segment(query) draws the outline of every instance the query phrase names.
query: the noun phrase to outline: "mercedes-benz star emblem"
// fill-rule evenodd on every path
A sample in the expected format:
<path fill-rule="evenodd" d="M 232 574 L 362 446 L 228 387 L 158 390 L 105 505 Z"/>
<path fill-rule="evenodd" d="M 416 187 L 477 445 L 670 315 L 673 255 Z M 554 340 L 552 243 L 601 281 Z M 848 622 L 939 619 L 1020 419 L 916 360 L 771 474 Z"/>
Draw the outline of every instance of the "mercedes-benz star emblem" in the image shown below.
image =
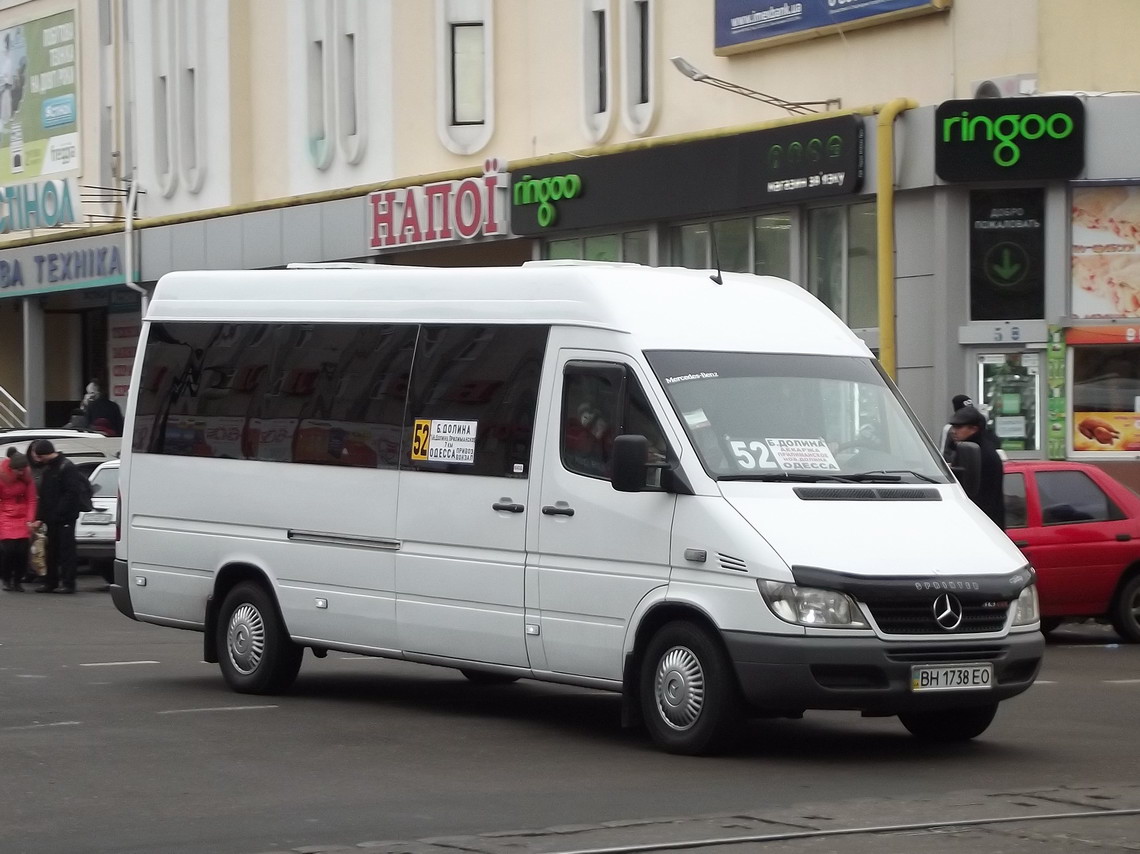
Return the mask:
<path fill-rule="evenodd" d="M 932 610 L 936 622 L 945 630 L 954 630 L 961 624 L 963 617 L 963 606 L 957 597 L 948 593 L 943 593 L 935 599 Z"/>

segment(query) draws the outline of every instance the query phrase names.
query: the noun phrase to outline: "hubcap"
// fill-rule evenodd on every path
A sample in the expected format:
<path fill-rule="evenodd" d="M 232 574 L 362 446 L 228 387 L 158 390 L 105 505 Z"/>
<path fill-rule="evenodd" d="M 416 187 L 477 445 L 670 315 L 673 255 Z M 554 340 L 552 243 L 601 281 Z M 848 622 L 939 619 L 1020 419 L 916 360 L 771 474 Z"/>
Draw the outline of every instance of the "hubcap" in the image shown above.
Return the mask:
<path fill-rule="evenodd" d="M 256 671 L 262 659 L 265 645 L 265 626 L 259 611 L 249 603 L 242 603 L 231 615 L 227 629 L 227 649 L 230 661 L 236 670 L 243 675 L 249 675 Z"/>
<path fill-rule="evenodd" d="M 656 672 L 654 689 L 657 706 L 663 720 L 673 729 L 684 730 L 691 728 L 697 721 L 703 708 L 705 696 L 705 679 L 699 659 L 688 648 L 674 647 L 666 652 L 659 661 Z"/>

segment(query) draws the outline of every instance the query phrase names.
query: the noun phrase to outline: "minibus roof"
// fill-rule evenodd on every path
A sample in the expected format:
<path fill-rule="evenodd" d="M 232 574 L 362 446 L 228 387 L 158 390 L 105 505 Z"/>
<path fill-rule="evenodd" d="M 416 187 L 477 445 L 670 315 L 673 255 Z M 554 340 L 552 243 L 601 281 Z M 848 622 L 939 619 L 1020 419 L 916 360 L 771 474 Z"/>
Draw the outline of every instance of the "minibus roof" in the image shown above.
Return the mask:
<path fill-rule="evenodd" d="M 499 323 L 581 326 L 630 333 L 641 349 L 725 350 L 871 356 L 864 343 L 809 292 L 783 279 L 724 272 L 718 285 L 715 271 L 582 261 L 537 261 L 514 267 L 439 268 L 378 265 L 307 264 L 284 270 L 256 271 L 178 271 L 162 276 L 147 309 L 147 321 L 283 322 L 314 323 L 342 322 Z"/>

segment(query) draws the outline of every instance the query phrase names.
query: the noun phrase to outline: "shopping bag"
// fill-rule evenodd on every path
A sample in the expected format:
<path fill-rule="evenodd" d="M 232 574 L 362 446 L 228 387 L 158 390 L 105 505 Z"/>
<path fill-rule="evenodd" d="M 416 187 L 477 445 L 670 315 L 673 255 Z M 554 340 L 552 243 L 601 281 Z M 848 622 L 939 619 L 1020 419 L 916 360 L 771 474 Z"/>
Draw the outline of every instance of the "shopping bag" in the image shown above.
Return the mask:
<path fill-rule="evenodd" d="M 46 573 L 46 553 L 47 535 L 45 531 L 41 529 L 34 532 L 32 535 L 29 552 L 29 566 L 36 576 L 44 576 Z"/>

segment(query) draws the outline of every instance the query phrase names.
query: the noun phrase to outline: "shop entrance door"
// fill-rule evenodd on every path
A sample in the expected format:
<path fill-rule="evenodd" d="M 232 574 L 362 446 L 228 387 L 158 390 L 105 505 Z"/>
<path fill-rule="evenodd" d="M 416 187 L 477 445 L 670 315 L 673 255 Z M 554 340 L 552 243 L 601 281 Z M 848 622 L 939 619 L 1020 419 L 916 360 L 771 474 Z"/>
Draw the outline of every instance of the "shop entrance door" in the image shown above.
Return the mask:
<path fill-rule="evenodd" d="M 1000 353 L 978 353 L 977 358 L 977 376 L 978 402 L 987 407 L 991 425 L 1001 441 L 1003 451 L 1012 456 L 1039 456 L 1041 448 L 1041 432 L 1043 421 L 1041 409 L 1043 372 L 1045 355 L 1043 351 L 1021 351 Z"/>

